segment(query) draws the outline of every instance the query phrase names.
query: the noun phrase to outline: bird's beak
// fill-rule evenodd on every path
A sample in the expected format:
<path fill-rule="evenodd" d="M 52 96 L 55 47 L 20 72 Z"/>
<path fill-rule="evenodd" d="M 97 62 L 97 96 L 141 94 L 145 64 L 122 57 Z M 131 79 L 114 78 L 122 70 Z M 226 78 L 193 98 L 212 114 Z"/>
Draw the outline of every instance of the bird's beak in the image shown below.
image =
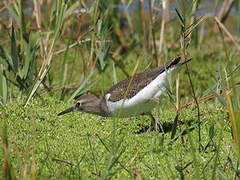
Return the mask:
<path fill-rule="evenodd" d="M 60 116 L 70 112 L 76 111 L 78 109 L 74 106 L 72 107 L 71 107 L 59 113 L 58 116 Z"/>

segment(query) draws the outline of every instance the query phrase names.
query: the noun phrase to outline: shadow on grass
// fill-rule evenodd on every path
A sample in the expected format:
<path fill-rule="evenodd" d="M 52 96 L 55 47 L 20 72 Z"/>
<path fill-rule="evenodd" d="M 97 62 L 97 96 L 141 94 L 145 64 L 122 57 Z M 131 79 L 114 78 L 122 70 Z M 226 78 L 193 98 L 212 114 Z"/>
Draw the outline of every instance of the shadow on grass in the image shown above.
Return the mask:
<path fill-rule="evenodd" d="M 186 124 L 190 127 L 188 128 L 187 128 L 181 131 L 180 135 L 185 135 L 190 132 L 194 130 L 197 126 L 197 125 L 196 121 L 192 120 L 191 120 L 184 122 L 180 121 L 179 124 Z M 174 122 L 164 122 L 162 126 L 164 131 L 164 133 L 168 133 L 173 131 L 175 125 Z M 149 125 L 142 124 L 138 124 L 138 125 L 140 128 L 141 129 L 137 131 L 136 134 L 146 133 L 149 132 Z M 157 132 L 162 133 L 163 133 L 161 129 Z M 150 130 L 153 131 L 155 130 Z"/>

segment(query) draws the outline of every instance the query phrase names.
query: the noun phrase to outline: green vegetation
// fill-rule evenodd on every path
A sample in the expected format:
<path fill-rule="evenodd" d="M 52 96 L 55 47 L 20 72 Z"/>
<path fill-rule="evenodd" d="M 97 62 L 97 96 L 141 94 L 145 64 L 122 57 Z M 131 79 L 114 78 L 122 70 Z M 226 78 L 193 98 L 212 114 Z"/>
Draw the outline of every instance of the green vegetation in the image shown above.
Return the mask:
<path fill-rule="evenodd" d="M 161 8 L 159 2 L 147 1 L 145 3 L 121 0 L 97 0 L 87 6 L 85 1 L 42 1 L 33 1 L 34 10 L 31 17 L 25 11 L 27 1 L 16 0 L 11 3 L 7 1 L 0 2 L 0 12 L 8 12 L 10 18 L 0 19 L 0 143 L 1 147 L 0 156 L 1 167 L 0 176 L 7 179 L 119 179 L 240 179 L 239 159 L 240 155 L 240 91 L 239 54 L 240 50 L 239 39 L 239 17 L 229 16 L 224 23 L 218 17 L 195 17 L 200 1 L 181 0 L 176 1 L 179 5 L 175 11 L 175 17 L 166 23 L 162 32 L 161 17 L 155 11 Z M 133 74 L 135 68 L 139 72 L 163 63 L 180 53 L 183 59 L 191 58 L 193 59 L 188 65 L 181 68 L 169 79 L 169 90 L 161 101 L 161 105 L 153 111 L 155 117 L 160 117 L 166 130 L 165 134 L 156 132 L 142 132 L 150 123 L 149 117 L 145 116 L 126 118 L 104 118 L 84 113 L 71 113 L 59 118 L 56 114 L 74 104 L 74 98 L 88 92 L 100 96 L 115 83 Z M 135 10 L 122 12 L 115 7 L 123 3 L 125 8 L 134 5 Z M 149 11 L 144 10 L 147 3 Z M 186 103 L 193 103 L 189 108 Z M 239 7 L 237 1 L 234 6 Z"/>
<path fill-rule="evenodd" d="M 182 122 L 179 123 L 179 128 L 174 138 L 171 140 L 171 131 L 163 135 L 156 132 L 144 133 L 137 133 L 143 125 L 149 125 L 149 117 L 138 117 L 121 119 L 105 118 L 100 117 L 83 113 L 74 113 L 61 117 L 57 117 L 56 114 L 66 107 L 73 105 L 57 101 L 55 97 L 46 97 L 42 99 L 35 98 L 30 105 L 24 108 L 21 101 L 6 105 L 5 110 L 3 111 L 8 128 L 8 140 L 10 143 L 10 161 L 12 165 L 13 173 L 19 177 L 31 177 L 33 172 L 36 177 L 48 178 L 51 177 L 55 179 L 67 177 L 72 178 L 93 179 L 105 176 L 110 177 L 127 179 L 131 177 L 137 176 L 148 179 L 175 179 L 180 177 L 201 179 L 205 177 L 212 179 L 225 177 L 232 180 L 236 175 L 238 166 L 235 155 L 231 147 L 232 139 L 231 134 L 230 123 L 224 108 L 220 106 L 215 107 L 210 104 L 201 104 L 201 110 L 202 144 L 201 151 L 198 151 L 197 117 L 194 110 L 190 108 L 182 112 L 179 118 Z M 174 118 L 175 113 L 164 108 L 159 115 L 166 125 L 171 125 Z M 116 121 L 116 132 L 113 131 L 113 121 Z M 113 141 L 112 137 L 113 133 L 117 135 Z M 115 148 L 111 145 L 115 142 Z M 1 152 L 1 160 L 4 156 Z"/>

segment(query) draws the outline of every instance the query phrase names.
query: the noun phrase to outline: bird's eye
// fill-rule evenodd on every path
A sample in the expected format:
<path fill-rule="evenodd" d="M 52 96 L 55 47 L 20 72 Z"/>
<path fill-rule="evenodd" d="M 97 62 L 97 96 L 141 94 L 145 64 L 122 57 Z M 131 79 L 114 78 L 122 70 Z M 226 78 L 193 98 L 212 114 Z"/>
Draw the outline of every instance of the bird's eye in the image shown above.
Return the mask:
<path fill-rule="evenodd" d="M 77 107 L 80 107 L 81 105 L 80 101 L 79 103 L 78 101 L 76 104 Z"/>

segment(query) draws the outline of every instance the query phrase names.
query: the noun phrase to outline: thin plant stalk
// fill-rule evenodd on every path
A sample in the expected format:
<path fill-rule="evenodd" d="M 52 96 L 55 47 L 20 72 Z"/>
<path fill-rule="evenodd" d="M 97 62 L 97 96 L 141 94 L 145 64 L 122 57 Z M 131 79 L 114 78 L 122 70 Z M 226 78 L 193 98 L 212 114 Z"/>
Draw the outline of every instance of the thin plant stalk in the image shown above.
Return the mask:
<path fill-rule="evenodd" d="M 183 58 L 186 59 L 187 57 L 187 48 L 190 42 L 191 37 L 191 33 L 188 33 L 186 37 L 187 28 L 188 30 L 186 23 L 186 17 L 181 15 L 178 10 L 176 10 L 178 17 L 181 23 L 182 32 L 181 35 L 181 47 Z M 201 141 L 201 130 L 200 113 L 200 109 L 198 101 L 196 95 L 192 80 L 189 69 L 187 62 L 185 65 L 187 72 L 188 79 L 191 87 L 191 89 L 193 96 L 194 101 L 196 104 L 197 109 L 198 125 L 198 140 L 200 144 Z M 189 26 L 191 27 L 193 24 L 193 23 Z M 199 145 L 199 151 L 201 146 Z"/>
<path fill-rule="evenodd" d="M 169 19 L 169 0 L 163 0 L 162 3 L 162 13 L 163 11 L 162 15 L 161 28 L 160 33 L 159 48 L 159 54 L 163 53 L 162 52 L 163 45 L 164 41 L 164 34 L 166 21 L 170 20 Z M 159 64 L 161 62 L 158 62 L 158 66 Z"/>
<path fill-rule="evenodd" d="M 235 0 L 224 0 L 224 1 L 218 15 L 218 19 L 219 19 L 221 23 L 224 23 L 226 20 L 229 14 L 231 9 L 233 6 Z"/>
<path fill-rule="evenodd" d="M 228 30 L 222 22 L 221 24 L 221 21 L 216 17 L 213 19 L 215 20 L 217 24 L 219 29 L 223 30 L 224 32 L 228 37 L 235 45 L 239 52 L 240 52 L 240 46 L 236 39 L 234 37 Z"/>
<path fill-rule="evenodd" d="M 153 59 L 155 60 L 156 64 L 157 67 L 158 65 L 158 53 L 156 44 L 156 40 L 155 33 L 153 25 L 154 25 L 153 20 L 153 11 L 154 1 L 152 0 L 148 0 L 149 7 L 150 23 L 150 27 L 149 25 L 151 36 L 152 36 L 153 46 Z"/>

